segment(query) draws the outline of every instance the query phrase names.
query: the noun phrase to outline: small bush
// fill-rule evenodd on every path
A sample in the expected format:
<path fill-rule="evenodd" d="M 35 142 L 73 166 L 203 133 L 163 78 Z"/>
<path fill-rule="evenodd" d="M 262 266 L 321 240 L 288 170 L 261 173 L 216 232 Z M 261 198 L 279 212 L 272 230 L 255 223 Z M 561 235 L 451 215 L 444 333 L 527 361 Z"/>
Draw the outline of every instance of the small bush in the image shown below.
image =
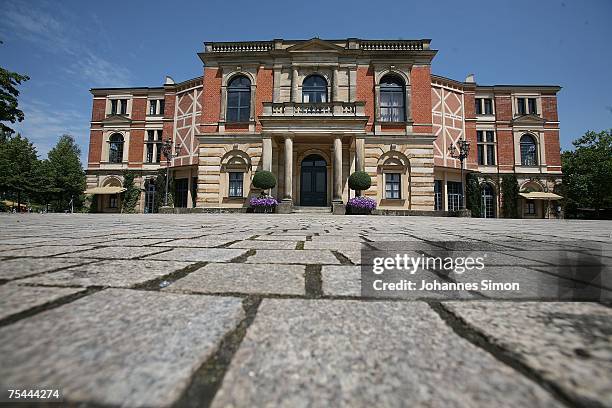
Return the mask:
<path fill-rule="evenodd" d="M 349 188 L 356 191 L 361 191 L 369 189 L 371 185 L 371 177 L 367 172 L 363 171 L 356 171 L 349 176 L 348 181 Z"/>
<path fill-rule="evenodd" d="M 249 202 L 252 207 L 273 207 L 279 204 L 278 203 L 278 202 L 275 198 L 271 197 L 252 197 Z"/>
<path fill-rule="evenodd" d="M 274 175 L 268 171 L 262 170 L 256 172 L 253 178 L 252 182 L 253 186 L 259 189 L 264 190 L 271 189 L 276 186 L 276 179 Z"/>
<path fill-rule="evenodd" d="M 356 197 L 349 199 L 347 203 L 347 207 L 355 208 L 359 209 L 368 210 L 374 210 L 376 207 L 376 202 L 374 199 L 367 197 Z"/>

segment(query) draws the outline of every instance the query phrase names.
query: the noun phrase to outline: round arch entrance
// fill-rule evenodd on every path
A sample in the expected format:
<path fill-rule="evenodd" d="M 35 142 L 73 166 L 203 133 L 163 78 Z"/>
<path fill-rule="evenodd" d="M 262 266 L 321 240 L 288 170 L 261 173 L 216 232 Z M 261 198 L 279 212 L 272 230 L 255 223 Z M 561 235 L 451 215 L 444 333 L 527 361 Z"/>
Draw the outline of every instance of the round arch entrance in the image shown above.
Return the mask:
<path fill-rule="evenodd" d="M 300 194 L 300 206 L 327 206 L 327 163 L 324 158 L 317 154 L 313 154 L 304 158 L 301 163 Z"/>

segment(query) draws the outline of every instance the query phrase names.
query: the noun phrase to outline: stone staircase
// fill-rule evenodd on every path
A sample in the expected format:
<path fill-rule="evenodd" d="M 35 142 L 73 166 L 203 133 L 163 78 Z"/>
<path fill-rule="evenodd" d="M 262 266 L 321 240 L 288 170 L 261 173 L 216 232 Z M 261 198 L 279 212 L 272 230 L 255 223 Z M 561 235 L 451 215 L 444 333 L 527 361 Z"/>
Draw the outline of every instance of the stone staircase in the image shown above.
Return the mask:
<path fill-rule="evenodd" d="M 294 206 L 292 212 L 292 213 L 317 214 L 331 214 L 333 208 L 329 207 L 323 207 L 301 206 Z"/>

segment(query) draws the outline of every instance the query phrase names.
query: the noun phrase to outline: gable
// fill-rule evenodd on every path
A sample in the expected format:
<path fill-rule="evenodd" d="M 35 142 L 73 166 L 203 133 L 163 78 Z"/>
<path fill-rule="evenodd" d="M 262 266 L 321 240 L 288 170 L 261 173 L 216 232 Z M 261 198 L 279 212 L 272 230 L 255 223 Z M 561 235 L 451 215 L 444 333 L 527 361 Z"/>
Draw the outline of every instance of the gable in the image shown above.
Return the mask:
<path fill-rule="evenodd" d="M 124 115 L 121 115 L 113 114 L 102 120 L 102 123 L 107 124 L 129 124 L 131 123 L 131 119 Z"/>
<path fill-rule="evenodd" d="M 512 123 L 516 125 L 521 125 L 542 124 L 546 122 L 546 120 L 537 115 L 531 114 L 527 114 L 529 115 L 523 115 L 513 119 Z"/>
<path fill-rule="evenodd" d="M 331 52 L 336 53 L 340 52 L 344 50 L 344 48 L 330 42 L 322 40 L 318 38 L 314 38 L 294 45 L 286 49 L 289 52 Z"/>

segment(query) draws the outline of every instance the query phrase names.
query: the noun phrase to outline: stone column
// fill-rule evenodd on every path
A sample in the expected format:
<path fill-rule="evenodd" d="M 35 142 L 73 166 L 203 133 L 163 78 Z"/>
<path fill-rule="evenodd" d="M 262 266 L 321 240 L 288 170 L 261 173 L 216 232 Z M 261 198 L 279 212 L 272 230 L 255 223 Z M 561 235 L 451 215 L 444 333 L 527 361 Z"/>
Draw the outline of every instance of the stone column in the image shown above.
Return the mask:
<path fill-rule="evenodd" d="M 333 75 L 332 82 L 333 80 L 332 89 L 332 97 L 331 101 L 334 102 L 339 101 L 338 93 L 339 93 L 338 67 L 334 67 L 333 71 Z"/>
<path fill-rule="evenodd" d="M 298 93 L 298 82 L 297 84 L 298 76 L 298 71 L 297 67 L 293 67 L 292 71 L 291 84 L 291 101 L 294 102 L 300 102 L 299 96 Z"/>
<path fill-rule="evenodd" d="M 293 141 L 292 136 L 285 136 L 284 161 L 284 192 L 282 200 L 277 207 L 277 212 L 283 214 L 291 213 L 293 205 L 292 195 L 293 181 Z"/>
<path fill-rule="evenodd" d="M 262 170 L 272 171 L 272 142 L 270 136 L 264 136 L 262 140 Z"/>
<path fill-rule="evenodd" d="M 363 137 L 357 136 L 355 140 L 355 171 L 365 171 L 365 142 Z"/>
<path fill-rule="evenodd" d="M 342 215 L 345 214 L 345 207 L 342 201 L 342 143 L 340 135 L 334 135 L 333 154 L 333 183 L 332 206 L 332 214 Z"/>

